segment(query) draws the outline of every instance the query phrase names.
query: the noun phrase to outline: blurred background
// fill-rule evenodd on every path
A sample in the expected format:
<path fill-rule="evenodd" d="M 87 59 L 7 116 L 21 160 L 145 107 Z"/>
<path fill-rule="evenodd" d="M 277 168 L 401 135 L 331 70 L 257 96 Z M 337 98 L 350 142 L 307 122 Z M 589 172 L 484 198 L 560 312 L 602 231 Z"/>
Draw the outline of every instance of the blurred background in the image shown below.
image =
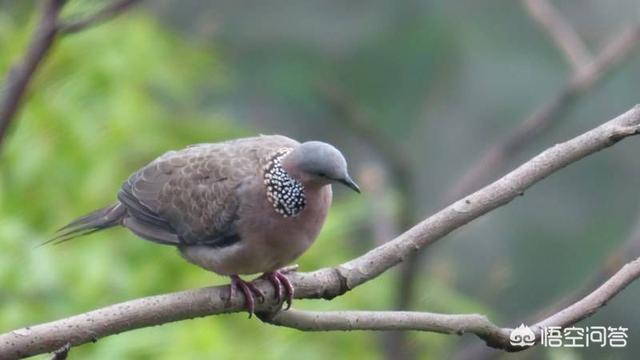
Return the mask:
<path fill-rule="evenodd" d="M 418 1 L 308 1 L 148 0 L 107 23 L 60 38 L 38 71 L 0 149 L 0 332 L 48 321 L 138 297 L 229 282 L 183 261 L 174 249 L 145 242 L 119 228 L 56 246 L 37 247 L 59 227 L 78 216 L 110 203 L 128 175 L 163 152 L 192 144 L 260 134 L 283 134 L 302 141 L 312 139 L 330 142 L 345 152 L 353 173 L 364 189 L 362 196 L 338 189 L 328 222 L 315 245 L 299 261 L 301 272 L 337 265 L 389 239 L 457 198 L 497 178 L 545 148 L 579 134 L 623 112 L 640 102 L 640 54 L 636 41 L 626 45 L 624 55 L 607 63 L 594 81 L 575 80 L 582 67 L 573 65 L 521 1 Z M 333 301 L 299 300 L 294 303 L 300 309 L 409 309 L 450 313 L 481 312 L 499 325 L 511 327 L 541 319 L 547 309 L 573 293 L 594 288 L 605 276 L 639 253 L 640 236 L 634 232 L 640 216 L 638 144 L 637 138 L 619 144 L 554 174 L 508 205 L 473 222 L 430 247 L 402 276 L 401 266 Z M 536 348 L 517 354 L 490 351 L 473 335 L 458 337 L 430 333 L 386 334 L 367 332 L 308 333 L 266 325 L 243 314 L 207 317 L 128 332 L 73 349 L 70 359 L 280 359 L 289 357 L 311 359 L 479 359 L 636 359 L 640 354 L 640 317 L 637 309 L 640 287 L 634 283 L 594 316 L 578 324 L 629 327 L 627 348 Z M 639 0 L 560 0 L 551 2 L 582 39 L 591 58 L 619 38 L 622 31 L 639 23 Z M 40 16 L 35 1 L 0 0 L 0 73 L 2 77 L 23 54 Z M 504 156 L 466 186 L 460 183 L 488 150 L 499 148 Z M 102 1 L 69 0 L 62 14 L 67 19 L 100 9 Z M 547 117 L 548 125 L 514 138 L 526 118 L 557 105 Z"/>

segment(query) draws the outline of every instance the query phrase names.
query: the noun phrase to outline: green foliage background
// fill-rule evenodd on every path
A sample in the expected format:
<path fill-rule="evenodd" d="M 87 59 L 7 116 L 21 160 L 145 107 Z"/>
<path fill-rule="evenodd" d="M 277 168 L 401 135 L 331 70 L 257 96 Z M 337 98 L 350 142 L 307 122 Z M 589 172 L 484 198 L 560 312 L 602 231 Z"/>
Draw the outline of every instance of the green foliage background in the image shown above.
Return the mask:
<path fill-rule="evenodd" d="M 0 157 L 0 331 L 56 319 L 138 297 L 227 282 L 224 278 L 206 272 L 183 261 L 173 249 L 143 241 L 122 229 L 110 230 L 57 246 L 39 246 L 59 227 L 76 217 L 113 201 L 119 186 L 130 173 L 165 151 L 200 142 L 212 142 L 252 134 L 257 131 L 239 125 L 223 113 L 199 107 L 203 94 L 223 91 L 228 85 L 224 65 L 216 58 L 214 49 L 176 37 L 147 16 L 137 14 L 61 40 L 31 85 L 31 90 Z M 245 313 L 199 319 L 140 330 L 100 340 L 96 343 L 73 349 L 73 358 L 110 359 L 191 359 L 210 358 L 243 359 L 247 358 L 280 359 L 295 354 L 297 358 L 318 359 L 341 357 L 353 354 L 371 359 L 377 357 L 376 334 L 306 333 L 265 325 L 255 319 L 247 320 Z M 341 263 L 364 249 L 348 248 L 348 237 L 365 215 L 366 202 L 350 196 L 337 201 L 318 242 L 300 261 L 302 271 Z M 390 300 L 385 290 L 388 279 L 382 278 L 376 285 L 364 286 L 346 297 L 330 302 L 297 301 L 296 305 L 303 308 L 324 309 L 357 308 L 382 309 Z M 20 25 L 7 16 L 0 16 L 0 48 L 6 50 L 0 57 L 0 69 L 3 74 L 22 52 L 33 25 Z M 440 337 L 430 345 L 442 344 Z"/>

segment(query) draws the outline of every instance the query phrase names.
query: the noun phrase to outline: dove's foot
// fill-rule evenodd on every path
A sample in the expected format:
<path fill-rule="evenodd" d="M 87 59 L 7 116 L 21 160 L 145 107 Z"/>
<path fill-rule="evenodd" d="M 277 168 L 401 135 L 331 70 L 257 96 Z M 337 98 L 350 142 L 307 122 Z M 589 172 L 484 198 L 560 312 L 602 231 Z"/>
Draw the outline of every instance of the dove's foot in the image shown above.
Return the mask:
<path fill-rule="evenodd" d="M 243 281 L 238 275 L 231 275 L 230 293 L 229 294 L 228 303 L 234 297 L 237 290 L 239 289 L 243 294 L 245 299 L 245 303 L 246 309 L 249 314 L 249 318 L 251 318 L 255 310 L 256 297 L 260 302 L 264 302 L 264 296 L 260 290 L 254 285 L 250 282 Z"/>
<path fill-rule="evenodd" d="M 271 282 L 275 288 L 276 298 L 279 303 L 284 299 L 287 304 L 286 310 L 290 309 L 293 298 L 294 293 L 294 289 L 291 283 L 288 278 L 284 275 L 282 270 L 276 270 L 276 271 L 264 273 L 261 277 Z"/>

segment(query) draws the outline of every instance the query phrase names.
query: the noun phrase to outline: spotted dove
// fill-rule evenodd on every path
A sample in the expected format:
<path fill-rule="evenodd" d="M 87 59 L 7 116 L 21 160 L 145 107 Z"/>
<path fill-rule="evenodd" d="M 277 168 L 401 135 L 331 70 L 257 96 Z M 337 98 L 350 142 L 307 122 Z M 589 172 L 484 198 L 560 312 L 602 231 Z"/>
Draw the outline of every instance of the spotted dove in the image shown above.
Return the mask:
<path fill-rule="evenodd" d="M 254 310 L 256 296 L 262 299 L 262 294 L 252 283 L 243 281 L 238 275 L 259 273 L 273 284 L 278 301 L 286 300 L 289 307 L 293 296 L 293 287 L 287 278 L 278 270 L 292 262 L 311 246 L 324 223 L 332 198 L 331 183 L 339 182 L 358 192 L 359 188 L 348 174 L 346 161 L 341 152 L 330 144 L 314 141 L 300 143 L 287 137 L 274 135 L 239 139 L 218 143 L 193 145 L 178 151 L 169 151 L 130 176 L 117 195 L 117 202 L 78 219 L 63 227 L 52 241 L 61 242 L 72 238 L 119 225 L 126 227 L 141 238 L 161 244 L 175 246 L 186 260 L 218 274 L 231 276 L 230 299 L 238 288 L 245 295 L 245 304 L 250 317 Z"/>

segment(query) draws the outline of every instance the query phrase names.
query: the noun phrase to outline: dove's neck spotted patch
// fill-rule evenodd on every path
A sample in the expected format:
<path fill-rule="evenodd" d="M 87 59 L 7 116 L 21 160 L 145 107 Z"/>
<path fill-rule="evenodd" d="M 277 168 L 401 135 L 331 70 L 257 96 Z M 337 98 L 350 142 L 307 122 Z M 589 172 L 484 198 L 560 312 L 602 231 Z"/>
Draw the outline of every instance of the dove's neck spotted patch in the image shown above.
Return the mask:
<path fill-rule="evenodd" d="M 273 156 L 264 169 L 264 183 L 266 187 L 266 192 L 268 200 L 273 206 L 275 211 L 285 217 L 296 216 L 304 209 L 306 202 L 303 185 L 298 181 L 289 175 L 286 170 L 282 167 L 281 162 L 282 158 L 289 153 L 292 149 L 284 148 L 277 151 Z"/>

